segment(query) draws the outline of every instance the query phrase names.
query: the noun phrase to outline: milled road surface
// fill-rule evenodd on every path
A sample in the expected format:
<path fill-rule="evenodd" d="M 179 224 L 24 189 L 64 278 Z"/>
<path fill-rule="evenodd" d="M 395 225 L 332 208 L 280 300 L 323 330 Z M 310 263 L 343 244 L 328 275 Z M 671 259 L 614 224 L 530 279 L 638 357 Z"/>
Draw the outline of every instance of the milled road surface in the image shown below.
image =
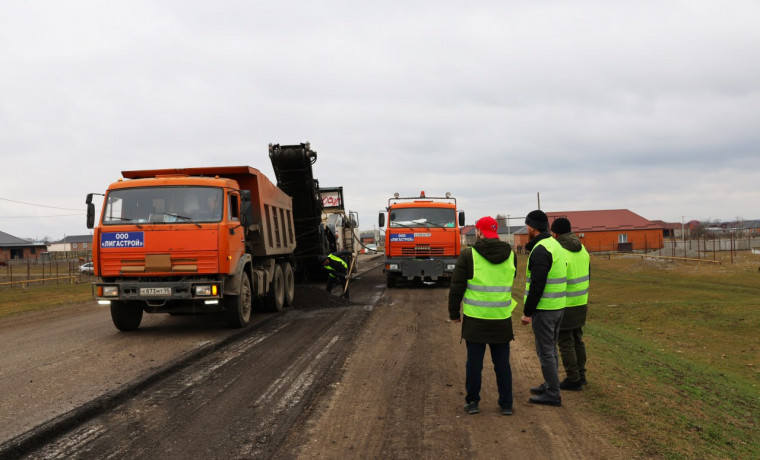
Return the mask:
<path fill-rule="evenodd" d="M 46 458 L 180 458 L 184 459 L 313 458 L 624 458 L 628 456 L 609 441 L 612 427 L 577 403 L 593 396 L 593 380 L 586 391 L 563 393 L 562 408 L 538 407 L 527 404 L 529 386 L 539 383 L 540 373 L 529 328 L 516 324 L 511 360 L 514 377 L 515 415 L 506 418 L 497 411 L 494 376 L 486 358 L 480 415 L 468 416 L 463 410 L 465 346 L 459 339 L 459 325 L 446 322 L 447 288 L 427 286 L 386 289 L 379 267 L 352 282 L 351 303 L 325 293 L 320 286 L 299 286 L 297 305 L 281 314 L 256 316 L 258 323 L 240 333 L 204 318 L 145 315 L 150 321 L 134 335 L 116 332 L 107 313 L 87 304 L 53 314 L 33 314 L 0 322 L 0 347 L 19 341 L 25 348 L 11 347 L 8 356 L 0 356 L 0 408 L 3 412 L 1 457 Z M 33 335 L 38 326 L 52 337 Z M 30 427 L 59 416 L 35 431 Z"/>

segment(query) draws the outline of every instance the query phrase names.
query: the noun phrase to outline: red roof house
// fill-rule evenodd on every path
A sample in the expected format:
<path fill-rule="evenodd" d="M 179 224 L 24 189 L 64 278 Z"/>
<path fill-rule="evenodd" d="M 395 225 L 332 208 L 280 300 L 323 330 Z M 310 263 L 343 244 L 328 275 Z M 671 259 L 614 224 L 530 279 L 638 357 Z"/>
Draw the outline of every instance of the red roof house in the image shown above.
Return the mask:
<path fill-rule="evenodd" d="M 557 218 L 564 217 L 570 221 L 573 232 L 578 235 L 589 252 L 647 250 L 655 250 L 663 247 L 663 225 L 650 221 L 626 209 L 611 210 L 547 212 L 550 224 Z M 524 247 L 528 241 L 527 234 L 515 235 L 515 245 Z"/>

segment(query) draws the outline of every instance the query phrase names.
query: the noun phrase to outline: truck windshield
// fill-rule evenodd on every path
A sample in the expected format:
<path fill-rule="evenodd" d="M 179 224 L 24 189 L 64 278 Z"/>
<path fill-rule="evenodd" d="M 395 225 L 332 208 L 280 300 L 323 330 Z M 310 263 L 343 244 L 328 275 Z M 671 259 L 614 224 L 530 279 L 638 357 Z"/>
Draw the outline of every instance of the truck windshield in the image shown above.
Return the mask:
<path fill-rule="evenodd" d="M 114 225 L 128 223 L 140 224 L 145 223 L 219 222 L 221 221 L 224 201 L 222 189 L 214 187 L 140 187 L 116 190 L 108 193 L 103 220 L 103 225 Z"/>
<path fill-rule="evenodd" d="M 390 211 L 390 227 L 395 228 L 434 227 L 451 228 L 455 227 L 455 222 L 456 214 L 454 209 L 444 208 L 397 208 Z"/>

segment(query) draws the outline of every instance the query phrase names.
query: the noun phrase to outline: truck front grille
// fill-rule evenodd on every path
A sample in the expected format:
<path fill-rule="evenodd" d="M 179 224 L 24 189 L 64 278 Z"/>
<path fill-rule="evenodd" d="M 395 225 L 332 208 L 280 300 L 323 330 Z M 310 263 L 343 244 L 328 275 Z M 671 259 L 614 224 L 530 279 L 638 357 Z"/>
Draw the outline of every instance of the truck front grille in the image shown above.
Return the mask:
<path fill-rule="evenodd" d="M 445 254 L 445 249 L 442 247 L 419 246 L 415 247 L 403 247 L 401 254 L 404 256 L 439 256 Z"/>

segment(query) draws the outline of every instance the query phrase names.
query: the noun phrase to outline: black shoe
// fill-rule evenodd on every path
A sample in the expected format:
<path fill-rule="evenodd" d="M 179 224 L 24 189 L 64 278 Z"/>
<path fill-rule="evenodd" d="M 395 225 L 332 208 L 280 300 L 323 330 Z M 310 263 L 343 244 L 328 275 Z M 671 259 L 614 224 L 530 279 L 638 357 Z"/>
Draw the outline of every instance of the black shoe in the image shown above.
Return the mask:
<path fill-rule="evenodd" d="M 501 410 L 501 414 L 504 415 L 509 416 L 513 414 L 513 410 L 512 407 L 508 407 L 506 408 L 502 407 Z"/>
<path fill-rule="evenodd" d="M 585 377 L 581 377 L 579 381 L 580 384 L 583 385 L 587 385 L 588 382 L 587 381 Z"/>
<path fill-rule="evenodd" d="M 464 406 L 465 411 L 469 414 L 475 414 L 479 413 L 479 411 L 478 402 L 473 401 L 473 402 L 466 403 Z"/>
<path fill-rule="evenodd" d="M 530 403 L 537 404 L 553 406 L 561 406 L 561 398 L 557 397 L 556 399 L 545 394 L 542 395 L 530 397 L 529 400 Z"/>
<path fill-rule="evenodd" d="M 547 384 L 543 383 L 538 386 L 530 388 L 530 393 L 536 395 L 541 395 L 545 393 L 546 391 L 546 385 Z"/>
<path fill-rule="evenodd" d="M 561 390 L 577 391 L 581 391 L 582 389 L 582 385 L 580 381 L 574 382 L 566 378 L 561 382 L 559 386 Z"/>

